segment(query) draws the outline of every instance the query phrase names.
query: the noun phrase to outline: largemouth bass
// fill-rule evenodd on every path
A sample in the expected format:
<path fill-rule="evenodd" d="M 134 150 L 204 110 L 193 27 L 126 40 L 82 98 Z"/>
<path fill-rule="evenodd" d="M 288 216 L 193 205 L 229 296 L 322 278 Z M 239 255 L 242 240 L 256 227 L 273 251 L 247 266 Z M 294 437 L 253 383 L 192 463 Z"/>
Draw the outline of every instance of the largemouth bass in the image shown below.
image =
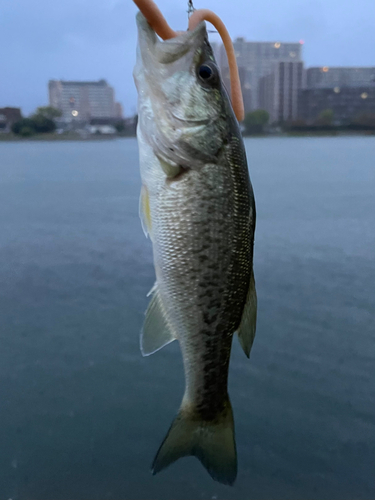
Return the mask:
<path fill-rule="evenodd" d="M 197 456 L 214 479 L 232 485 L 237 475 L 237 463 L 232 410 L 227 390 L 228 371 L 233 334 L 237 333 L 245 354 L 249 356 L 255 333 L 257 304 L 253 270 L 253 250 L 255 223 L 255 203 L 241 134 L 226 91 L 222 83 L 208 39 L 205 23 L 201 22 L 194 30 L 183 32 L 174 38 L 161 42 L 142 14 L 137 14 L 138 37 L 137 58 L 134 75 L 138 93 L 138 140 L 142 185 L 140 213 L 145 232 L 149 234 L 152 242 L 156 279 L 141 336 L 142 355 L 149 355 L 176 339 L 180 344 L 185 372 L 186 388 L 180 409 L 154 460 L 153 473 L 160 471 L 182 456 L 193 455 Z"/>

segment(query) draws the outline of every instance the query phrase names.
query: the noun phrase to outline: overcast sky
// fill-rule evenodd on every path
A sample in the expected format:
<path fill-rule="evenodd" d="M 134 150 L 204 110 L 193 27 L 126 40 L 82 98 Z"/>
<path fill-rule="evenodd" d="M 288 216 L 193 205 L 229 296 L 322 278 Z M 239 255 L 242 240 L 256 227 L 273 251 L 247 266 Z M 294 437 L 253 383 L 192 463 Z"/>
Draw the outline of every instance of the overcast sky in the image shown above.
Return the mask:
<path fill-rule="evenodd" d="M 19 106 L 26 116 L 37 107 L 48 103 L 47 83 L 49 79 L 97 80 L 104 77 L 115 89 L 116 97 L 123 105 L 126 116 L 133 114 L 136 108 L 136 93 L 132 78 L 132 71 L 135 59 L 136 34 L 135 15 L 137 10 L 131 0 L 0 0 L 0 106 Z M 375 66 L 375 0 L 194 0 L 194 7 L 212 9 L 224 20 L 232 37 L 243 36 L 250 41 L 295 41 L 304 40 L 304 59 L 307 66 L 328 65 L 352 65 Z M 158 5 L 173 28 L 182 30 L 187 28 L 187 0 L 157 0 Z"/>

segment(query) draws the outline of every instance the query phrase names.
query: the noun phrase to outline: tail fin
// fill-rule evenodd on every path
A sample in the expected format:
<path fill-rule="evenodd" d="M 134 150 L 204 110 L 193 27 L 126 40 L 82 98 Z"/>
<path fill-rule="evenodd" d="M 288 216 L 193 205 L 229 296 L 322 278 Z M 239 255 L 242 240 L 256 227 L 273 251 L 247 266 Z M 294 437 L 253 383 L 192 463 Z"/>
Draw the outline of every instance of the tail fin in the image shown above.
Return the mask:
<path fill-rule="evenodd" d="M 237 471 L 237 460 L 232 409 L 228 398 L 227 408 L 213 421 L 206 421 L 200 420 L 198 415 L 193 411 L 182 406 L 171 426 L 155 457 L 152 467 L 153 475 L 165 468 L 178 459 L 184 456 L 194 455 L 200 460 L 213 479 L 222 483 L 232 485 L 236 479 Z"/>

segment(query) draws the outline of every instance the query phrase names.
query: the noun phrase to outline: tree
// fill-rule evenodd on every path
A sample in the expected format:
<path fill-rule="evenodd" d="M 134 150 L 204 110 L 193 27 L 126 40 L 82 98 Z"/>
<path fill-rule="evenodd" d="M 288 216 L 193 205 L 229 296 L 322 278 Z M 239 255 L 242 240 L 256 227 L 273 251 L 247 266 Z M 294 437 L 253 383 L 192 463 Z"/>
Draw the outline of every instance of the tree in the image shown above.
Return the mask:
<path fill-rule="evenodd" d="M 262 133 L 266 124 L 268 123 L 269 119 L 269 114 L 267 111 L 260 109 L 247 113 L 244 120 L 245 132 L 250 134 L 255 133 Z"/>
<path fill-rule="evenodd" d="M 24 118 L 20 120 L 19 120 L 12 125 L 11 129 L 14 134 L 19 135 L 23 135 L 22 131 L 26 129 L 27 130 L 27 134 L 30 135 L 36 132 L 35 127 L 35 125 L 32 119 L 28 118 Z"/>
<path fill-rule="evenodd" d="M 117 122 L 115 125 L 115 127 L 118 133 L 120 133 L 124 132 L 125 128 L 125 124 L 123 119 L 122 121 Z"/>
<path fill-rule="evenodd" d="M 38 107 L 34 115 L 42 116 L 51 120 L 62 116 L 62 111 L 53 107 L 49 106 L 40 106 L 42 107 Z"/>
<path fill-rule="evenodd" d="M 35 130 L 30 127 L 26 126 L 25 126 L 21 128 L 19 135 L 21 135 L 23 137 L 27 137 L 32 136 L 35 132 Z"/>
<path fill-rule="evenodd" d="M 43 133 L 54 132 L 56 128 L 56 126 L 55 122 L 51 119 L 39 114 L 36 114 L 31 117 L 32 123 L 33 121 L 35 131 L 39 133 Z"/>
<path fill-rule="evenodd" d="M 52 120 L 41 115 L 36 114 L 31 117 L 22 119 L 14 123 L 12 127 L 12 132 L 17 135 L 31 135 L 35 133 L 45 133 L 52 132 L 56 129 L 56 125 Z"/>
<path fill-rule="evenodd" d="M 333 124 L 334 115 L 334 111 L 331 109 L 326 109 L 322 111 L 321 111 L 318 117 L 317 122 L 318 125 L 329 126 Z"/>

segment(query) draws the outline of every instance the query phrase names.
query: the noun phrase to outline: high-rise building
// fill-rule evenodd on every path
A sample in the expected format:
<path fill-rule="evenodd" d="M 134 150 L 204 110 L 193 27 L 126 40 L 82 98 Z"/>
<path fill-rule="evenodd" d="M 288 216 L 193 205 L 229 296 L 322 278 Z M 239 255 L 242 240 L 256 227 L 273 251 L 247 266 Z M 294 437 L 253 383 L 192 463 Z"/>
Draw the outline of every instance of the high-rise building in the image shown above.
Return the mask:
<path fill-rule="evenodd" d="M 375 87 L 375 67 L 332 67 L 325 66 L 321 67 L 312 67 L 307 69 L 306 74 L 306 88 L 323 88 L 346 87 L 366 87 L 371 86 Z"/>
<path fill-rule="evenodd" d="M 261 78 L 272 73 L 276 63 L 283 62 L 302 62 L 302 48 L 303 42 L 292 43 L 272 42 L 249 42 L 242 38 L 237 38 L 233 43 L 240 74 L 246 112 L 260 108 L 259 84 Z M 220 46 L 219 61 L 218 61 L 226 88 L 230 87 L 228 63 L 224 47 Z"/>
<path fill-rule="evenodd" d="M 332 67 L 325 66 L 321 67 L 314 67 L 306 69 L 306 88 L 301 91 L 299 101 L 300 117 L 311 124 L 317 121 L 321 113 L 329 109 L 333 112 L 333 119 L 334 123 L 343 125 L 347 124 L 361 116 L 375 113 L 375 67 Z"/>
<path fill-rule="evenodd" d="M 333 123 L 339 125 L 346 125 L 355 120 L 366 115 L 375 115 L 375 86 L 371 87 L 336 87 L 332 88 L 313 88 L 303 89 L 300 93 L 299 113 L 301 118 L 309 124 L 316 122 L 323 111 L 331 110 L 333 114 Z"/>
<path fill-rule="evenodd" d="M 270 116 L 270 122 L 282 122 L 295 120 L 298 116 L 298 107 L 299 91 L 303 88 L 304 80 L 303 62 L 279 62 L 274 64 L 272 72 L 260 79 L 259 88 L 259 107 L 267 111 Z"/>
<path fill-rule="evenodd" d="M 87 121 L 93 118 L 114 118 L 118 117 L 119 109 L 114 100 L 114 90 L 105 80 L 93 81 L 74 81 L 52 80 L 49 83 L 49 105 L 62 111 L 62 120 L 69 121 L 73 119 L 83 121 Z"/>

